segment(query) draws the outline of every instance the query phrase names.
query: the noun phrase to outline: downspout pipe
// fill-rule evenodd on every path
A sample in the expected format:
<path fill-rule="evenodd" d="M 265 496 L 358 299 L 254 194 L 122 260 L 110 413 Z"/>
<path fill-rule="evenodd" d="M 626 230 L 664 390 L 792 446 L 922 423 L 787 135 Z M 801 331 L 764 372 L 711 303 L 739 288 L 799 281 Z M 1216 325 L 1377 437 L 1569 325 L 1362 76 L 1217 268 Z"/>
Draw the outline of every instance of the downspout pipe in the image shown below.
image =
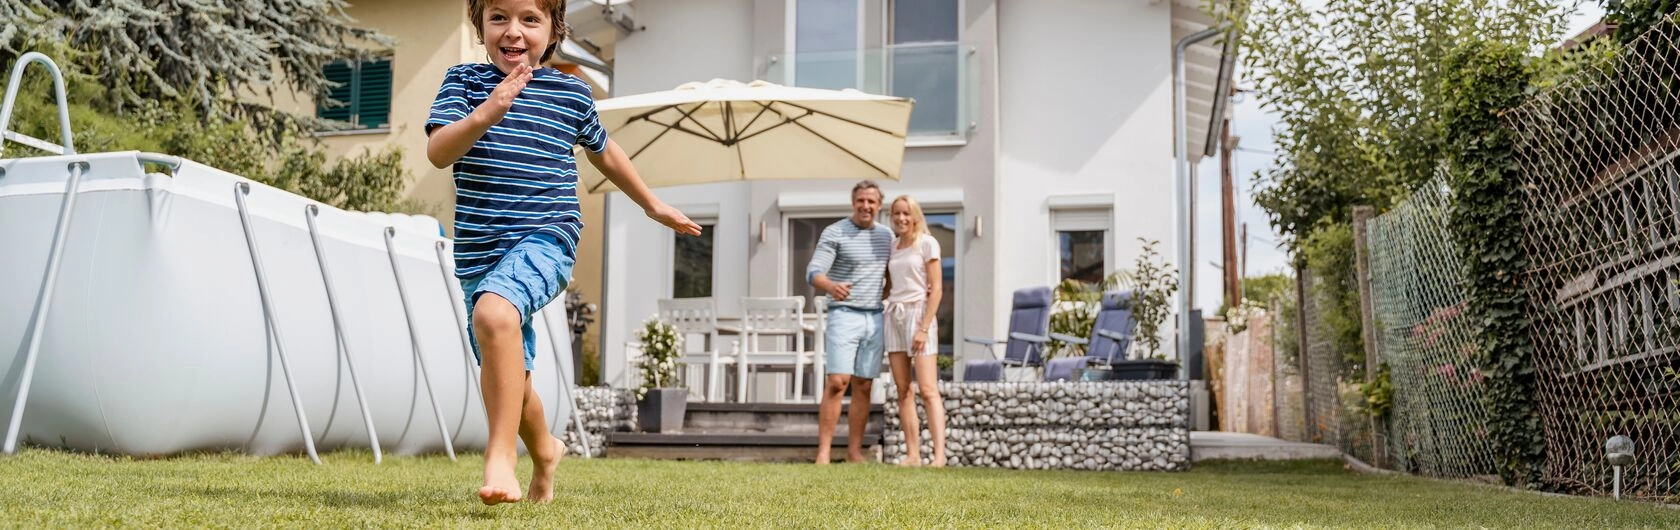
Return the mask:
<path fill-rule="evenodd" d="M 1190 269 L 1195 265 L 1191 263 L 1192 241 L 1189 226 L 1192 214 L 1191 207 L 1189 168 L 1191 158 L 1188 152 L 1188 134 L 1186 100 L 1185 57 L 1189 47 L 1224 33 L 1224 25 L 1220 24 L 1187 36 L 1177 42 L 1174 48 L 1173 63 L 1175 142 L 1175 181 L 1177 212 L 1176 228 L 1179 272 L 1176 358 L 1180 366 L 1180 378 L 1188 378 L 1187 362 L 1191 339 L 1191 328 Z"/>

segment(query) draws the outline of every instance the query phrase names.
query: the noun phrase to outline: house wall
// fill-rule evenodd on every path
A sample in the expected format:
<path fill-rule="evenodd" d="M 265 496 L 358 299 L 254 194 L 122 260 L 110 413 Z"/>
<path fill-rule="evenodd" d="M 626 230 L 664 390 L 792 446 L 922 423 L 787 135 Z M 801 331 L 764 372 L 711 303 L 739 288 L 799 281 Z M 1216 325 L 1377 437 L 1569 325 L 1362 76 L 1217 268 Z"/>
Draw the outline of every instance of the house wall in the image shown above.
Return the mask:
<path fill-rule="evenodd" d="M 458 0 L 405 0 L 401 1 L 356 1 L 345 11 L 359 26 L 376 30 L 397 40 L 393 52 L 393 91 L 389 129 L 371 132 L 327 135 L 319 138 L 331 159 L 392 146 L 402 149 L 409 181 L 402 196 L 420 203 L 451 231 L 454 196 L 450 170 L 433 168 L 424 156 L 426 141 L 423 125 L 446 70 L 453 65 L 480 59 L 483 53 L 468 22 L 464 4 Z M 282 95 L 276 106 L 284 110 L 313 115 L 315 106 L 313 99 Z"/>
<path fill-rule="evenodd" d="M 710 0 L 705 2 L 644 0 L 636 3 L 637 22 L 647 28 L 620 40 L 615 50 L 614 92 L 622 95 L 668 90 L 688 81 L 705 81 L 713 78 L 752 79 L 753 7 L 752 0 Z M 579 261 L 604 259 L 606 297 L 602 310 L 604 382 L 620 387 L 628 385 L 631 371 L 624 356 L 624 342 L 631 341 L 641 322 L 656 312 L 656 300 L 671 296 L 672 232 L 647 218 L 640 207 L 620 193 L 611 193 L 603 201 L 607 214 L 598 221 L 605 229 L 606 250 L 601 254 L 580 254 Z M 734 313 L 750 272 L 746 263 L 749 217 L 744 183 L 657 188 L 653 191 L 663 200 L 697 217 L 707 214 L 717 222 L 714 229 L 714 294 L 720 298 L 722 313 Z"/>
<path fill-rule="evenodd" d="M 1009 259 L 998 261 L 994 305 L 1007 309 L 1013 288 L 1053 284 L 1059 279 L 1058 246 L 1052 230 L 1052 203 L 1098 204 L 1105 200 L 1112 203 L 1108 263 L 1110 270 L 1128 269 L 1142 249 L 1137 237 L 1161 241 L 1156 250 L 1169 262 L 1175 261 L 1171 71 L 1171 6 L 1164 2 L 1095 2 L 1079 0 L 1005 1 L 998 16 L 1003 128 L 999 140 L 998 196 L 1006 198 L 992 230 Z M 993 324 L 1002 330 L 1006 316 L 999 311 Z M 1081 36 L 1070 42 L 1066 35 Z"/>
<path fill-rule="evenodd" d="M 964 144 L 937 146 L 910 143 L 899 182 L 880 182 L 888 199 L 904 192 L 932 202 L 928 213 L 959 213 L 956 346 L 958 361 L 988 355 L 984 350 L 963 347 L 961 336 L 994 336 L 1006 326 L 1011 293 L 1018 288 L 1054 284 L 1059 274 L 1051 222 L 1051 203 L 1104 204 L 1111 226 L 1109 268 L 1127 268 L 1139 251 L 1138 236 L 1161 241 L 1158 251 L 1169 260 L 1174 256 L 1170 76 L 1171 16 L 1169 3 L 1056 0 L 968 0 L 963 3 L 961 41 L 973 48 L 978 114 Z M 637 0 L 638 19 L 647 29 L 620 40 L 616 52 L 616 93 L 629 94 L 670 89 L 684 82 L 723 78 L 745 80 L 769 76 L 789 46 L 789 0 L 741 0 L 710 2 Z M 718 212 L 713 288 L 722 314 L 736 314 L 739 296 L 782 296 L 789 293 L 789 269 L 803 269 L 804 263 L 789 263 L 784 223 L 788 217 L 847 214 L 852 179 L 719 184 L 655 189 L 667 202 Z M 670 234 L 642 216 L 639 208 L 617 193 L 610 195 L 604 339 L 609 383 L 629 384 L 623 349 L 638 324 L 655 312 L 657 299 L 670 296 Z M 866 10 L 884 9 L 882 0 L 867 0 Z M 865 32 L 879 34 L 877 22 L 866 24 Z M 1082 35 L 1071 45 L 1065 35 Z"/>

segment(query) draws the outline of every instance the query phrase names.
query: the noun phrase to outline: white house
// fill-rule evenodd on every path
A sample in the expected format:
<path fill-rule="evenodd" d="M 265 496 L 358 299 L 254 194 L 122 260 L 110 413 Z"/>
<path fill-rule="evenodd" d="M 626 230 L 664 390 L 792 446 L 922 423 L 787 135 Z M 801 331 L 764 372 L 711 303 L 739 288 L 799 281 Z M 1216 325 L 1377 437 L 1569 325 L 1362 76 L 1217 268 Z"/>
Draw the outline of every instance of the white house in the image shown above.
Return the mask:
<path fill-rule="evenodd" d="M 1052 285 L 1067 277 L 1095 278 L 1128 266 L 1140 251 L 1139 237 L 1159 241 L 1159 253 L 1175 263 L 1173 53 L 1175 42 L 1212 25 L 1195 0 L 614 0 L 614 6 L 575 13 L 576 41 L 605 63 L 613 95 L 669 90 L 685 82 L 724 78 L 827 88 L 847 87 L 916 98 L 901 180 L 880 182 L 888 199 L 910 193 L 922 202 L 946 254 L 947 294 L 940 315 L 941 351 L 954 352 L 958 364 L 987 352 L 962 344 L 962 336 L 997 336 L 1006 326 L 1011 294 L 1017 288 Z M 698 185 L 657 189 L 658 194 L 709 228 L 706 237 L 679 243 L 617 192 L 606 199 L 601 347 L 606 381 L 619 387 L 632 381 L 624 345 L 662 297 L 713 296 L 725 315 L 736 313 L 740 296 L 810 295 L 803 273 L 821 227 L 848 214 L 853 179 Z M 1228 85 L 1232 55 L 1221 38 L 1191 46 L 1187 58 L 1189 152 L 1195 160 L 1209 153 L 1223 109 L 1215 95 Z"/>

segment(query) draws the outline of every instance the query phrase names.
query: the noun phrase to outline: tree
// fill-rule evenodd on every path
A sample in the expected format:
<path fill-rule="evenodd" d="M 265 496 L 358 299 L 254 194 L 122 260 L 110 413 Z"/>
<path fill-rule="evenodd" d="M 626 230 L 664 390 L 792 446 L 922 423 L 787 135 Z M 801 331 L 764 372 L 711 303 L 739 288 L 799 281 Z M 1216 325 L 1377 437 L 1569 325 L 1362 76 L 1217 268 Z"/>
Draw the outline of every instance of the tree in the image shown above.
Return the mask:
<path fill-rule="evenodd" d="M 1472 37 L 1510 43 L 1522 49 L 1538 50 L 1552 43 L 1561 29 L 1565 12 L 1553 0 L 1379 0 L 1325 3 L 1302 0 L 1273 0 L 1253 3 L 1243 31 L 1246 68 L 1265 107 L 1282 117 L 1275 135 L 1279 165 L 1257 176 L 1257 200 L 1293 251 L 1299 252 L 1301 240 L 1323 225 L 1349 222 L 1354 204 L 1370 204 L 1382 210 L 1436 173 L 1441 147 L 1438 88 L 1443 60 L 1455 42 Z"/>
<path fill-rule="evenodd" d="M 363 153 L 328 165 L 312 133 L 327 125 L 311 116 L 287 114 L 248 97 L 255 94 L 272 100 L 277 85 L 314 98 L 331 88 L 320 67 L 333 59 L 369 57 L 391 42 L 387 37 L 352 25 L 341 0 L 197 0 L 193 1 L 117 0 L 106 2 L 13 0 L 0 3 L 0 18 L 10 22 L 0 29 L 0 64 L 11 65 L 25 51 L 40 50 L 54 57 L 66 74 L 75 140 L 80 151 L 146 150 L 178 155 L 346 209 L 418 211 L 425 206 L 397 200 L 406 181 L 399 149 Z M 11 128 L 37 137 L 56 138 L 57 124 L 48 79 L 31 75 L 19 95 Z"/>
<path fill-rule="evenodd" d="M 111 89 L 113 108 L 122 110 L 156 101 L 184 99 L 194 102 L 209 117 L 222 110 L 266 110 L 238 103 L 231 97 L 245 91 L 272 97 L 277 84 L 305 96 L 320 96 L 332 87 L 321 72 L 325 64 L 339 59 L 365 59 L 392 45 L 391 38 L 357 26 L 344 12 L 345 0 L 117 0 L 99 3 L 71 0 L 11 0 L 0 8 L 0 16 L 20 23 L 0 31 L 0 48 L 10 60 L 28 46 L 57 41 L 80 53 L 73 58 L 79 70 Z"/>
<path fill-rule="evenodd" d="M 1614 37 L 1620 43 L 1624 45 L 1633 41 L 1652 27 L 1666 20 L 1680 9 L 1680 0 L 1603 0 L 1606 21 L 1615 27 Z"/>
<path fill-rule="evenodd" d="M 1324 308 L 1333 346 L 1344 360 L 1363 358 L 1357 294 L 1352 276 L 1351 211 L 1354 205 L 1371 205 L 1381 212 L 1439 173 L 1445 145 L 1441 118 L 1443 62 L 1455 45 L 1466 40 L 1491 40 L 1538 53 L 1560 34 L 1566 11 L 1553 0 L 1380 0 L 1323 3 L 1304 0 L 1272 0 L 1254 3 L 1242 25 L 1257 29 L 1244 31 L 1244 63 L 1264 107 L 1282 117 L 1274 138 L 1279 153 L 1275 167 L 1256 175 L 1256 199 L 1297 260 L 1314 271 L 1317 305 Z M 1355 377 L 1364 363 L 1347 363 L 1341 368 Z"/>

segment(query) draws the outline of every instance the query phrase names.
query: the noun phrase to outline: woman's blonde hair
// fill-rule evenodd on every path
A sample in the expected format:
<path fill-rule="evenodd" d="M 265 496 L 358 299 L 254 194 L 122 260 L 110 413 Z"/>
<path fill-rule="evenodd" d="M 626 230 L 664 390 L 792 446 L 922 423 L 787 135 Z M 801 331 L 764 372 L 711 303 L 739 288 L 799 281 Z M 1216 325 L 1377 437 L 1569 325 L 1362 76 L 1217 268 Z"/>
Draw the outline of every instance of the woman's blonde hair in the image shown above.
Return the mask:
<path fill-rule="evenodd" d="M 908 195 L 900 195 L 891 202 L 889 206 L 889 216 L 892 207 L 896 206 L 901 201 L 905 203 L 911 215 L 913 225 L 911 228 L 909 237 L 911 243 L 917 242 L 921 236 L 930 234 L 922 208 L 914 198 Z"/>

